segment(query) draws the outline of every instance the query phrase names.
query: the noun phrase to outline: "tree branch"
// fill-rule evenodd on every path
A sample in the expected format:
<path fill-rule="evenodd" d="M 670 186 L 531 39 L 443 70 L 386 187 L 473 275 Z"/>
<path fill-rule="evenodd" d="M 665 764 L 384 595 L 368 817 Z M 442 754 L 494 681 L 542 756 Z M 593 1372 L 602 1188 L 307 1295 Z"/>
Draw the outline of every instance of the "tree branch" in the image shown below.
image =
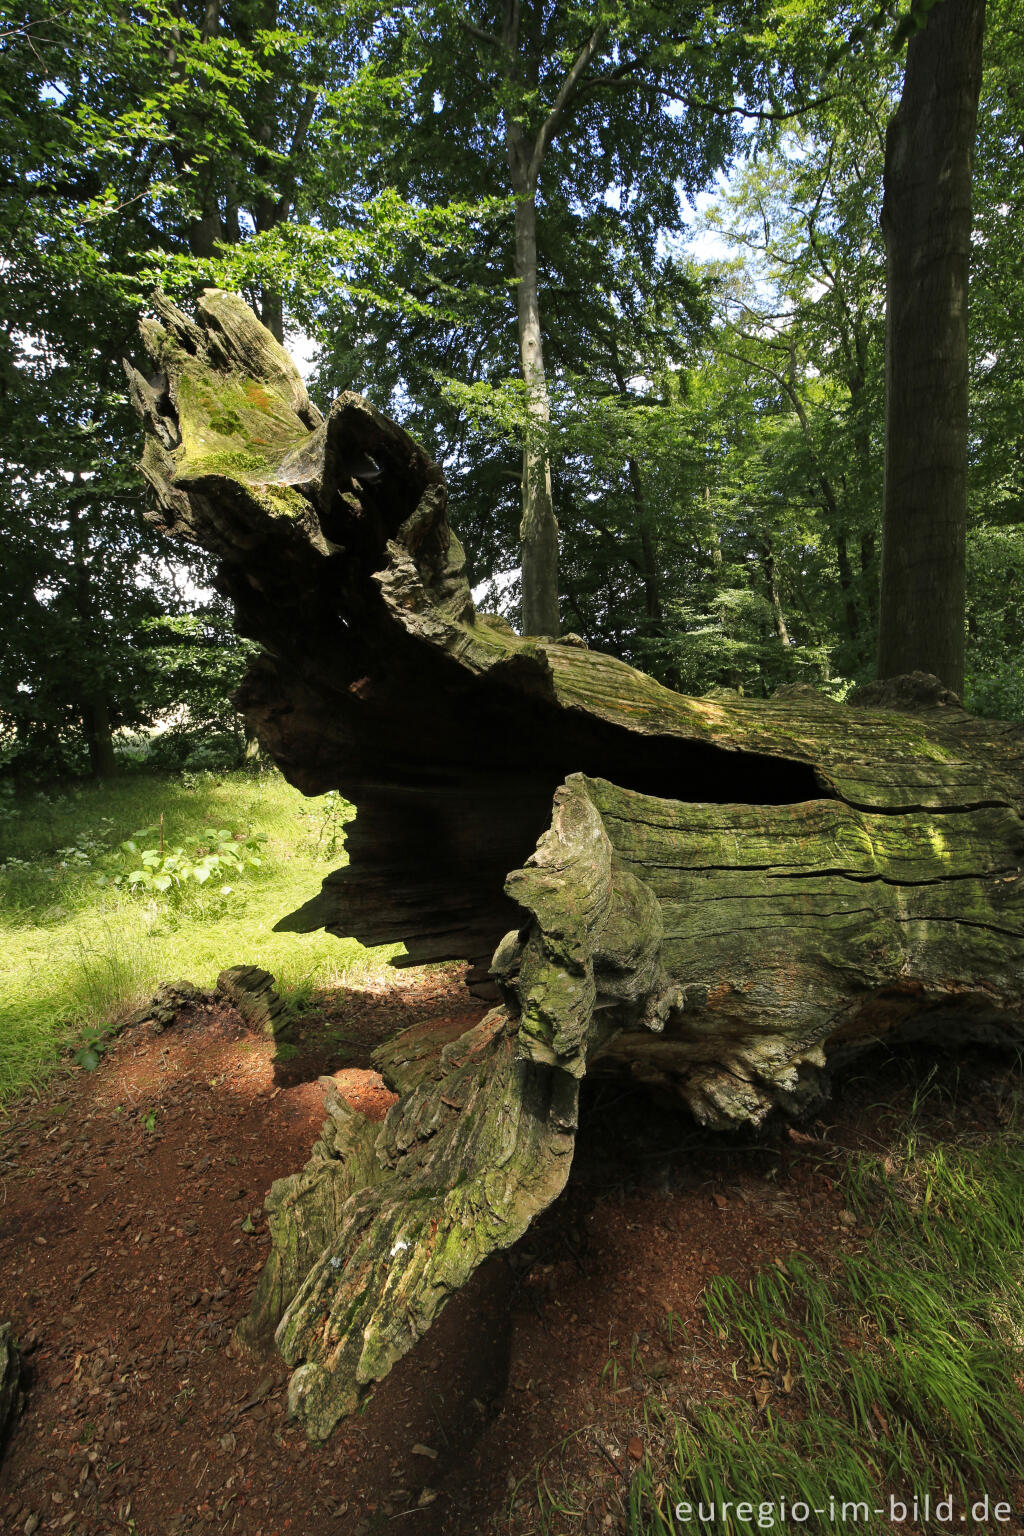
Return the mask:
<path fill-rule="evenodd" d="M 529 166 L 528 175 L 531 187 L 535 189 L 546 150 L 600 43 L 603 27 L 597 26 L 580 51 L 564 80 L 553 105 L 535 140 Z"/>
<path fill-rule="evenodd" d="M 506 51 L 501 39 L 494 34 L 478 26 L 467 18 L 460 15 L 457 19 L 459 26 L 472 37 L 502 52 Z"/>
<path fill-rule="evenodd" d="M 680 104 L 693 111 L 705 112 L 722 117 L 733 115 L 758 121 L 787 121 L 800 116 L 807 112 L 831 103 L 835 98 L 831 96 L 818 97 L 788 110 L 776 109 L 755 109 L 706 101 L 700 98 L 680 93 L 669 87 L 630 73 L 635 64 L 621 67 L 612 74 L 592 77 L 581 86 L 581 90 L 632 88 L 648 90 Z"/>
<path fill-rule="evenodd" d="M 306 98 L 300 108 L 288 153 L 288 167 L 284 186 L 275 205 L 272 217 L 272 227 L 277 225 L 289 216 L 296 177 L 294 161 L 301 150 L 313 118 L 319 94 L 315 88 L 307 88 Z"/>

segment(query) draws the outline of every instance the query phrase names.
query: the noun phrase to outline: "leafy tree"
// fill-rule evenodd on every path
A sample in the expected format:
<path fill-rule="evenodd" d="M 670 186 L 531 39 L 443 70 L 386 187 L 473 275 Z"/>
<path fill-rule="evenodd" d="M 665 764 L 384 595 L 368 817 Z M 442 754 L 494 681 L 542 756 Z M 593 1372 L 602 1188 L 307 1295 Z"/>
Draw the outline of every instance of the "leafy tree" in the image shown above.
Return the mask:
<path fill-rule="evenodd" d="M 1024 521 L 1024 326 L 1024 271 L 1020 258 L 1024 204 L 1024 7 L 1019 0 L 990 0 L 985 40 L 985 62 L 973 183 L 974 225 L 971 254 L 970 303 L 971 422 L 969 492 L 975 522 L 998 525 Z"/>
<path fill-rule="evenodd" d="M 1021 523 L 983 526 L 973 530 L 967 542 L 967 627 L 965 704 L 978 713 L 1010 719 L 1024 719 L 1024 668 L 1020 665 L 1024 649 L 1024 527 Z"/>
<path fill-rule="evenodd" d="M 120 358 L 134 351 L 138 309 L 155 275 L 173 276 L 181 286 L 213 277 L 224 248 L 247 246 L 247 289 L 273 331 L 282 335 L 286 228 L 321 201 L 325 184 L 350 197 L 360 151 L 369 144 L 367 113 L 381 125 L 401 96 L 401 82 L 384 82 L 364 62 L 366 28 L 361 9 L 244 0 L 112 10 L 92 0 L 71 0 L 57 11 L 28 0 L 0 37 L 0 232 L 6 256 L 0 270 L 0 445 L 14 555 L 4 576 L 3 629 L 12 639 L 3 664 L 3 716 L 20 746 L 45 738 L 51 763 L 65 765 L 77 733 L 84 733 L 93 772 L 112 771 L 112 729 L 153 717 L 166 668 L 152 668 L 161 615 L 182 613 L 155 538 L 143 522 L 141 487 L 132 466 L 139 426 L 125 404 Z M 221 641 L 193 652 L 223 668 Z"/>
<path fill-rule="evenodd" d="M 7 433 L 0 454 L 0 493 L 7 539 L 0 583 L 4 644 L 0 654 L 0 739 L 3 759 L 20 769 L 57 773 L 79 770 L 83 759 L 95 775 L 115 772 L 114 731 L 149 724 L 162 712 L 187 708 L 194 729 L 217 722 L 221 729 L 233 727 L 234 715 L 227 698 L 238 679 L 242 654 L 222 611 L 207 602 L 205 617 L 187 618 L 184 610 L 193 604 L 140 515 L 141 487 L 122 457 L 127 425 L 118 409 L 97 397 L 91 418 L 61 420 L 68 369 L 45 370 L 37 361 L 39 402 L 28 424 L 30 434 L 10 459 Z M 70 373 L 70 382 L 80 391 L 79 376 Z"/>
<path fill-rule="evenodd" d="M 786 414 L 792 437 L 778 463 L 789 479 L 778 483 L 793 508 L 816 508 L 831 569 L 819 598 L 836 629 L 838 668 L 848 676 L 863 676 L 872 658 L 877 610 L 877 542 L 882 484 L 881 416 L 883 395 L 884 259 L 876 219 L 881 200 L 882 154 L 892 72 L 858 66 L 836 80 L 830 100 L 757 151 L 706 216 L 704 223 L 738 253 L 727 272 L 715 351 L 746 379 L 745 396 L 732 404 L 739 417 L 764 419 L 777 439 L 776 412 Z M 763 397 L 776 402 L 767 417 L 758 403 Z"/>
<path fill-rule="evenodd" d="M 413 120 L 403 156 L 388 169 L 406 198 L 436 199 L 438 186 L 455 187 L 464 198 L 511 193 L 514 212 L 475 261 L 450 268 L 442 259 L 421 274 L 420 293 L 438 300 L 437 329 L 451 335 L 463 327 L 453 310 L 475 311 L 474 343 L 459 353 L 481 377 L 507 375 L 516 347 L 520 377 L 523 624 L 528 631 L 558 630 L 557 533 L 551 486 L 553 299 L 560 289 L 573 294 L 608 326 L 609 300 L 587 280 L 596 265 L 588 248 L 629 250 L 652 270 L 663 234 L 682 227 L 683 194 L 700 190 L 738 144 L 741 114 L 773 116 L 782 101 L 804 94 L 812 62 L 807 7 L 788 17 L 786 40 L 754 6 L 674 7 L 620 0 L 587 11 L 565 3 L 545 6 L 503 0 L 468 15 L 453 5 L 408 8 L 396 18 L 393 67 L 415 73 Z M 501 324 L 502 364 L 485 327 L 500 301 L 507 307 L 510 286 L 515 294 L 514 333 Z"/>

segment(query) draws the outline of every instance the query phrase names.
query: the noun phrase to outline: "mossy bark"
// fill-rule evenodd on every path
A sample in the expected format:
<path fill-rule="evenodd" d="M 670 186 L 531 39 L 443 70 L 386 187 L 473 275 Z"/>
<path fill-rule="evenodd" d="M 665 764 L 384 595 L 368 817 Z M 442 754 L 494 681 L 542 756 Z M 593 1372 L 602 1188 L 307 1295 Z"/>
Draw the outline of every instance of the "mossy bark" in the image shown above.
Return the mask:
<path fill-rule="evenodd" d="M 501 619 L 475 612 L 440 473 L 420 447 L 356 395 L 344 394 L 320 422 L 286 356 L 238 299 L 210 293 L 192 321 L 165 303 L 143 334 L 162 374 L 130 378 L 149 429 L 145 461 L 161 526 L 214 552 L 241 631 L 263 642 L 239 699 L 265 750 L 304 791 L 339 788 L 359 809 L 348 835 L 348 863 L 281 926 L 406 943 L 408 963 L 463 958 L 499 1003 L 476 1029 L 454 1040 L 419 1029 L 388 1044 L 379 1066 L 401 1097 L 380 1128 L 352 1115 L 329 1086 L 327 1123 L 306 1170 L 275 1185 L 268 1200 L 274 1248 L 238 1342 L 252 1349 L 275 1343 L 294 1368 L 290 1405 L 317 1440 L 408 1350 L 485 1255 L 514 1241 L 564 1185 L 572 1157 L 578 1084 L 585 1072 L 631 1073 L 707 1125 L 760 1124 L 774 1109 L 794 1114 L 822 1095 L 832 1055 L 893 1028 L 1017 1036 L 1024 1020 L 1024 735 L 1017 727 L 974 719 L 927 679 L 900 686 L 877 707 L 847 708 L 794 688 L 765 704 L 735 697 L 683 698 L 614 659 L 572 643 L 516 636 Z M 220 440 L 229 407 L 242 424 L 232 465 Z M 274 424 L 254 445 L 243 399 Z"/>

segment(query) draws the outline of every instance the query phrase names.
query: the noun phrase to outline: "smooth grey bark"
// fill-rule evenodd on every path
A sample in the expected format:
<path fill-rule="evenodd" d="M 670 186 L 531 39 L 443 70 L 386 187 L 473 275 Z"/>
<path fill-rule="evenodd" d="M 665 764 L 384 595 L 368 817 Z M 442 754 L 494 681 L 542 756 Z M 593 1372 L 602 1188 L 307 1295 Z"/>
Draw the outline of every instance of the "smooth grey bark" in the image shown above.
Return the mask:
<path fill-rule="evenodd" d="M 769 595 L 776 635 L 783 646 L 789 646 L 791 642 L 782 606 L 776 570 L 774 553 L 770 540 L 765 539 L 762 548 L 762 567 Z"/>
<path fill-rule="evenodd" d="M 886 441 L 878 673 L 882 678 L 918 669 L 931 671 L 958 694 L 963 688 L 968 397 L 968 281 L 972 214 L 971 189 L 978 100 L 981 82 L 985 0 L 939 0 L 909 43 L 901 102 L 887 130 L 883 219 L 887 256 L 886 379 Z"/>
<path fill-rule="evenodd" d="M 535 193 L 521 193 L 515 216 L 515 265 L 518 327 L 522 371 L 527 393 L 528 422 L 523 449 L 522 512 L 520 535 L 522 561 L 522 625 L 524 634 L 557 635 L 559 631 L 558 528 L 553 506 L 549 455 L 546 438 L 551 413 L 546 381 L 539 305 Z"/>
<path fill-rule="evenodd" d="M 559 635 L 558 529 L 553 506 L 547 432 L 551 414 L 543 354 L 537 250 L 537 195 L 544 158 L 598 48 L 602 31 L 595 28 L 567 72 L 552 105 L 534 138 L 527 136 L 519 110 L 505 110 L 506 147 L 513 190 L 516 197 L 514 272 L 516 280 L 518 330 L 523 378 L 526 386 L 528 420 L 524 438 L 520 541 L 522 558 L 522 627 L 525 635 Z M 520 48 L 522 19 L 518 0 L 508 0 L 501 41 L 466 24 L 469 32 L 501 48 L 505 56 L 508 84 L 524 85 Z"/>

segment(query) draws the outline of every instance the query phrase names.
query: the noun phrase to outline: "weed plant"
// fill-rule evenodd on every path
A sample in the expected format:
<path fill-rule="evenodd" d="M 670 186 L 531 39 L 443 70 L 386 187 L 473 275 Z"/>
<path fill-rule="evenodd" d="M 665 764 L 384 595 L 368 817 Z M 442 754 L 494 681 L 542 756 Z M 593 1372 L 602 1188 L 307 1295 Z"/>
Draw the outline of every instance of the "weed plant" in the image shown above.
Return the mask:
<path fill-rule="evenodd" d="M 342 828 L 353 812 L 335 795 L 306 800 L 276 773 L 234 773 L 128 777 L 58 793 L 3 800 L 0 817 L 0 917 L 5 963 L 0 993 L 0 1099 L 39 1079 L 57 1061 L 63 1039 L 116 1021 L 151 995 L 159 983 L 184 977 L 200 985 L 211 985 L 220 970 L 235 963 L 259 964 L 272 971 L 292 1000 L 307 1001 L 317 988 L 380 973 L 396 947 L 368 951 L 353 940 L 339 940 L 325 934 L 276 934 L 275 922 L 316 893 L 325 874 L 344 861 Z"/>

